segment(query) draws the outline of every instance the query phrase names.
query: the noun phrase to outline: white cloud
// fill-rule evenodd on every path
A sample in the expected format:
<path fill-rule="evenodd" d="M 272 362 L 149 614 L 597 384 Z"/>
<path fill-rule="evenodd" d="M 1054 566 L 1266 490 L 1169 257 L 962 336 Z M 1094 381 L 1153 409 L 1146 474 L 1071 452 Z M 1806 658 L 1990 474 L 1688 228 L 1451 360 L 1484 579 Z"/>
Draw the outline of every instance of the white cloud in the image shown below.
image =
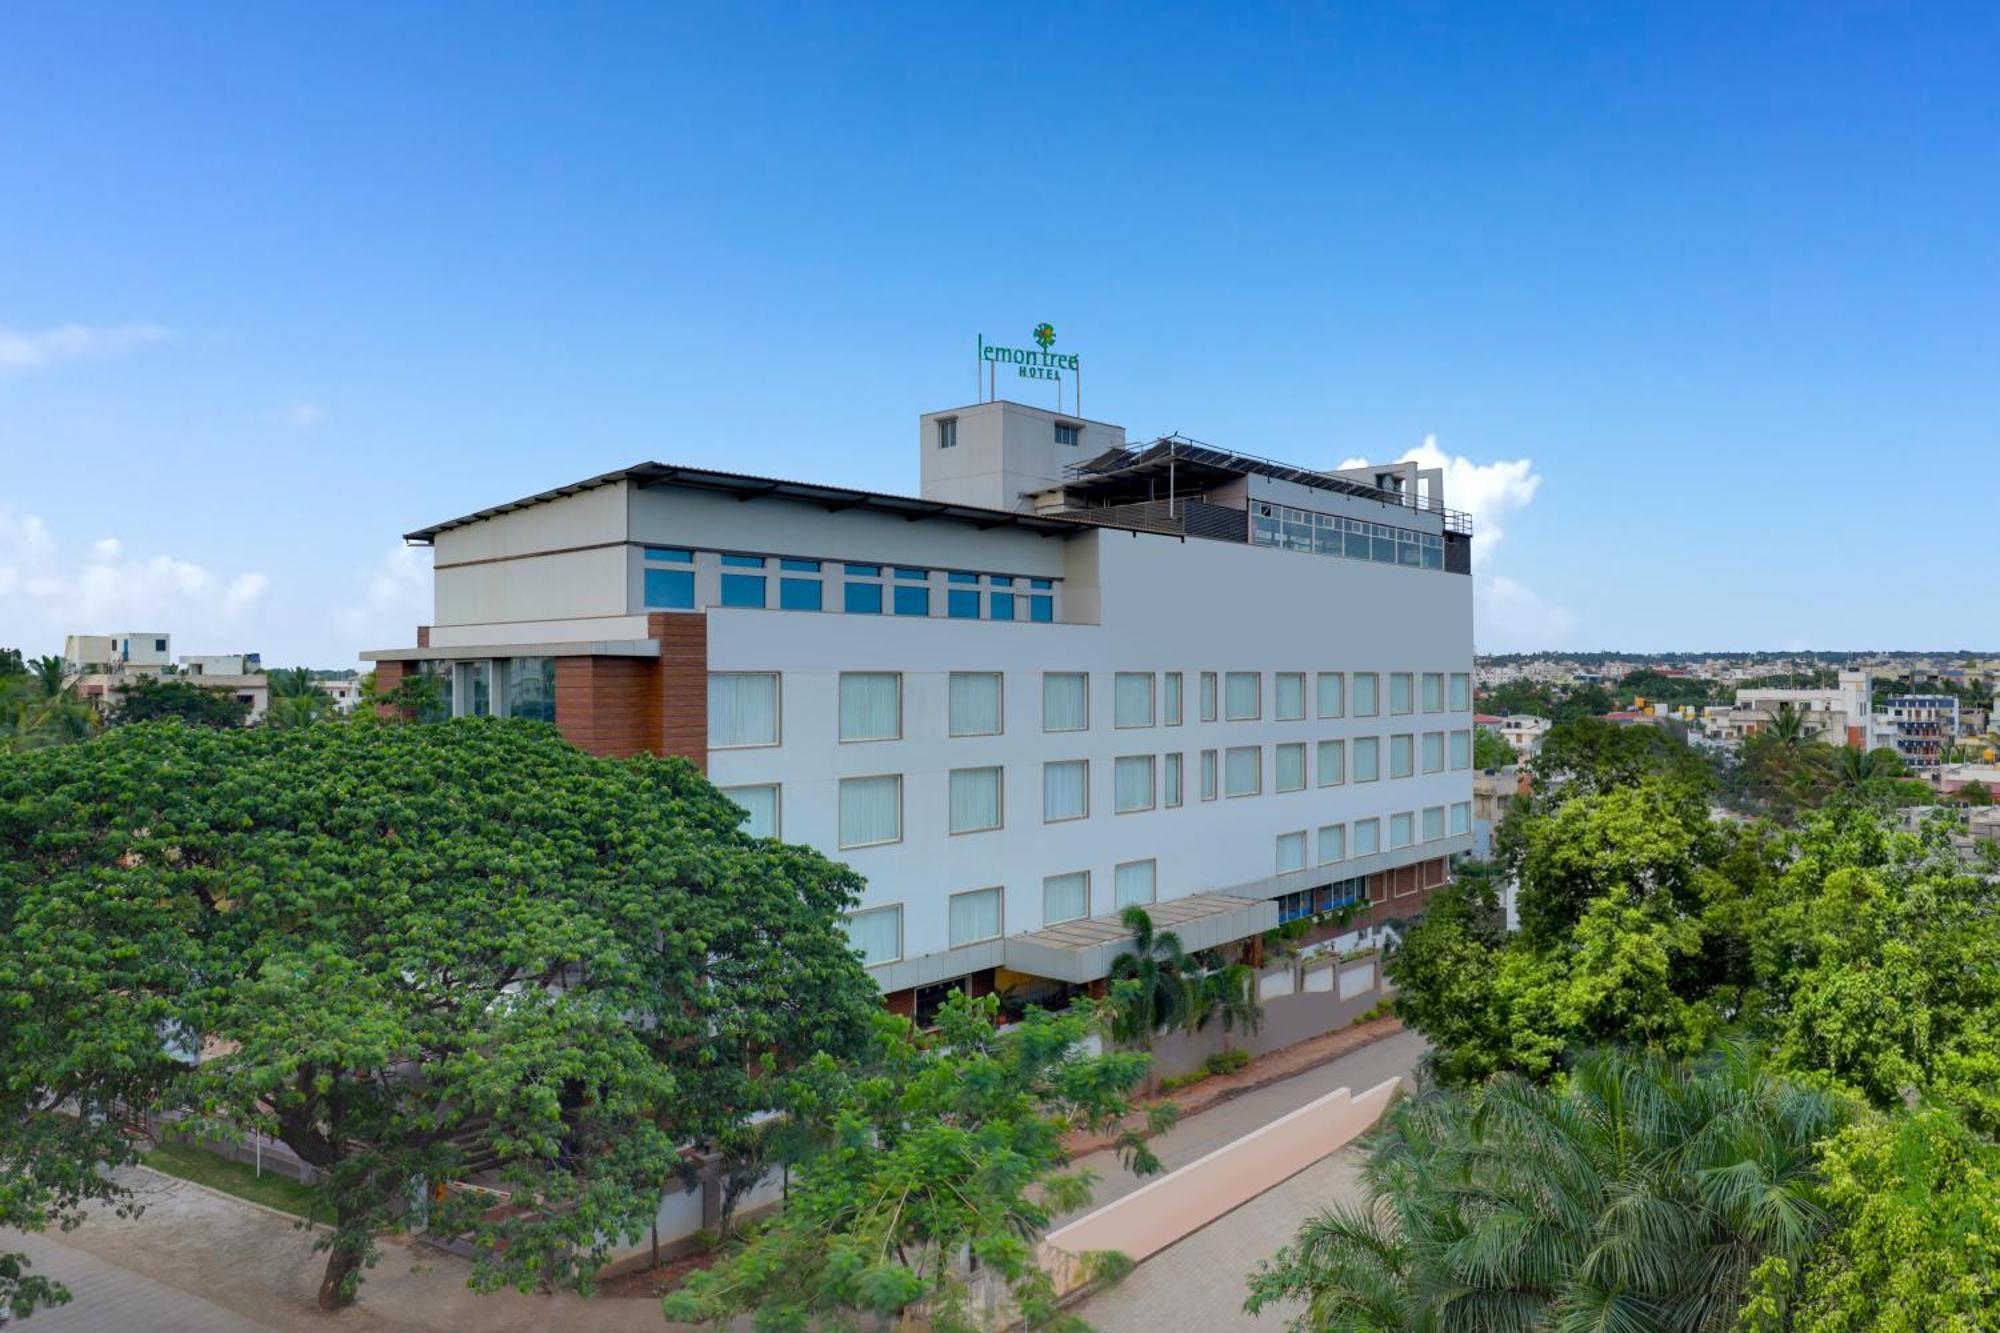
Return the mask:
<path fill-rule="evenodd" d="M 332 621 L 357 649 L 402 646 L 413 643 L 415 626 L 431 622 L 433 609 L 430 548 L 397 544 L 386 549 L 374 565 L 357 574 L 362 593 L 360 600 L 334 612 Z"/>
<path fill-rule="evenodd" d="M 1565 646 L 1575 630 L 1575 619 L 1567 609 L 1547 601 L 1517 580 L 1495 571 L 1494 560 L 1510 522 L 1532 503 L 1544 480 L 1528 458 L 1479 463 L 1467 457 L 1445 453 L 1433 435 L 1394 461 L 1414 461 L 1422 468 L 1443 470 L 1444 503 L 1471 514 L 1474 536 L 1472 544 L 1476 638 L 1478 650 L 1502 652 Z M 1342 470 L 1366 466 L 1369 460 L 1353 458 L 1338 465 Z"/>
<path fill-rule="evenodd" d="M 295 402 L 275 410 L 268 415 L 275 423 L 301 431 L 312 430 L 324 422 L 326 414 L 322 405 L 313 400 L 308 399 Z"/>
<path fill-rule="evenodd" d="M 97 326 L 67 324 L 34 331 L 0 325 L 0 371 L 25 372 L 46 369 L 66 361 L 112 355 L 137 345 L 163 340 L 171 336 L 170 330 L 153 324 L 130 324 L 118 326 Z"/>
<path fill-rule="evenodd" d="M 66 553 L 41 517 L 0 502 L 0 622 L 8 642 L 33 654 L 59 651 L 66 633 L 100 634 L 129 630 L 165 630 L 176 635 L 181 652 L 255 650 L 256 644 L 242 642 L 269 589 L 271 580 L 261 572 L 247 571 L 226 575 L 169 555 L 126 556 L 123 543 L 113 536 L 97 539 L 75 555 Z"/>

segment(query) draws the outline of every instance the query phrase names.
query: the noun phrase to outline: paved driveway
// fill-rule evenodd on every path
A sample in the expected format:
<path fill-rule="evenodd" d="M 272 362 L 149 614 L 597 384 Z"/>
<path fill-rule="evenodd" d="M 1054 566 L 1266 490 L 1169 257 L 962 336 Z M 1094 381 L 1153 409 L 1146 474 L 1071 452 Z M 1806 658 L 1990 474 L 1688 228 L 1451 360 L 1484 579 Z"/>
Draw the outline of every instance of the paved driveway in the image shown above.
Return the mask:
<path fill-rule="evenodd" d="M 31 1274 L 57 1279 L 70 1289 L 74 1299 L 68 1305 L 43 1309 L 13 1326 L 23 1333 L 121 1333 L 143 1329 L 150 1333 L 269 1333 L 269 1326 L 245 1319 L 201 1297 L 167 1285 L 63 1243 L 57 1236 L 0 1231 L 0 1250 L 22 1251 L 32 1263 Z"/>
<path fill-rule="evenodd" d="M 1335 1198 L 1356 1193 L 1358 1152 L 1350 1148 L 1334 1153 L 1139 1265 L 1122 1283 L 1089 1299 L 1075 1311 L 1101 1333 L 1202 1333 L 1231 1329 L 1281 1330 L 1292 1311 L 1271 1308 L 1255 1320 L 1242 1311 L 1247 1277 L 1259 1262 L 1288 1241 L 1303 1220 Z M 1426 1048 L 1422 1037 L 1406 1031 L 1293 1078 L 1246 1095 L 1192 1118 L 1160 1141 L 1158 1149 L 1169 1170 L 1184 1164 L 1340 1086 L 1362 1091 L 1390 1077 L 1407 1077 Z M 1096 1204 L 1110 1201 L 1142 1183 L 1100 1156 L 1090 1162 L 1107 1176 L 1097 1191 Z"/>

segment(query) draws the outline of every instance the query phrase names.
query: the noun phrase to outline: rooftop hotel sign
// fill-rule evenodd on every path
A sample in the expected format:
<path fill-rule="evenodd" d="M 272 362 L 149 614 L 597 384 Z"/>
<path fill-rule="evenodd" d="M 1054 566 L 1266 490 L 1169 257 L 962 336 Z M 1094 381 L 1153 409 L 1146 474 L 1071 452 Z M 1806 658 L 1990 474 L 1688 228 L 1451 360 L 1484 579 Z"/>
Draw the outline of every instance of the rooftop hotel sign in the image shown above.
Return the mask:
<path fill-rule="evenodd" d="M 1064 371 L 1069 372 L 1078 392 L 1078 409 L 1080 413 L 1080 357 L 1072 353 L 1056 353 L 1052 349 L 1057 337 L 1053 324 L 1042 322 L 1035 326 L 1030 336 L 1036 348 L 1013 347 L 987 344 L 981 334 L 978 338 L 977 351 L 979 365 L 984 371 L 989 397 L 997 397 L 995 381 L 999 367 L 1005 365 L 1014 369 L 1018 378 L 1056 382 L 1059 404 Z"/>

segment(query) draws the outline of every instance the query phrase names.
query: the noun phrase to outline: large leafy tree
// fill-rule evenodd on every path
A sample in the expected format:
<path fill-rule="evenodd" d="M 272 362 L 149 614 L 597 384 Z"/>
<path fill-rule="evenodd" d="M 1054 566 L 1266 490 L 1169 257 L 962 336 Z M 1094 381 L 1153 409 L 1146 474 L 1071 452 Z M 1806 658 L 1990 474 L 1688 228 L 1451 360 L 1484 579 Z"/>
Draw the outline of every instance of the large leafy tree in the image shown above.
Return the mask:
<path fill-rule="evenodd" d="M 1931 1330 L 1988 1328 L 2000 1303 L 2000 1148 L 1973 1132 L 1948 1109 L 1931 1105 L 1906 1116 L 1872 1116 L 1832 1137 L 1823 1147 L 1826 1201 L 1839 1225 L 1815 1249 L 1804 1273 L 1805 1296 L 1792 1326 L 1806 1333 L 1927 1333 Z"/>
<path fill-rule="evenodd" d="M 401 1222 L 422 1185 L 481 1173 L 512 1205 L 464 1191 L 433 1202 L 430 1227 L 475 1242 L 477 1285 L 552 1283 L 587 1287 L 608 1246 L 647 1225 L 685 1147 L 733 1133 L 748 1114 L 780 1100 L 785 1074 L 816 1051 L 840 1052 L 860 1036 L 876 998 L 838 923 L 859 885 L 851 872 L 805 849 L 741 835 L 738 812 L 683 761 L 591 759 L 536 724 L 469 719 L 437 726 L 324 726 L 284 732 L 147 725 L 13 759 L 0 773 L 0 1197 L 24 1221 L 63 1216 L 115 1187 L 93 1168 L 131 1156 L 104 1118 L 126 1106 L 277 1136 L 319 1171 L 334 1226 L 320 1301 L 331 1308 L 352 1301 L 378 1229 Z"/>
<path fill-rule="evenodd" d="M 1130 1050 L 1090 1056 L 1084 1046 L 1096 1018 L 1084 1005 L 1059 1014 L 1031 1008 L 1019 1024 L 997 1028 L 998 999 L 951 996 L 927 1034 L 904 1018 L 881 1013 L 865 1057 L 847 1066 L 821 1056 L 796 1081 L 789 1112 L 807 1146 L 794 1168 L 789 1196 L 774 1219 L 752 1229 L 749 1240 L 666 1299 L 668 1318 L 721 1324 L 749 1311 L 758 1330 L 849 1328 L 863 1314 L 886 1321 L 914 1312 L 940 1333 L 985 1327 L 968 1284 L 975 1268 L 993 1274 L 1027 1328 L 1080 1327 L 1058 1309 L 1051 1280 L 1036 1261 L 1035 1242 L 1056 1215 L 1088 1201 L 1091 1172 L 1067 1170 L 1066 1132 L 1120 1126 L 1150 1057 Z M 1140 1133 L 1122 1130 L 1119 1151 L 1141 1174 L 1158 1168 Z M 1078 1256 L 1096 1271 L 1116 1268 L 1111 1256 Z M 1154 1130 L 1171 1121 L 1171 1107 L 1153 1113 Z"/>
<path fill-rule="evenodd" d="M 186 679 L 140 677 L 123 686 L 107 720 L 114 726 L 170 719 L 176 719 L 192 726 L 226 728 L 242 726 L 248 715 L 250 705 L 237 699 L 226 690 L 197 685 Z"/>
<path fill-rule="evenodd" d="M 1687 1064 L 1609 1051 L 1582 1059 L 1558 1089 L 1505 1074 L 1479 1090 L 1433 1092 L 1396 1106 L 1373 1141 L 1363 1171 L 1366 1201 L 1327 1209 L 1304 1224 L 1293 1242 L 1252 1276 L 1247 1309 L 1303 1301 L 1294 1330 L 1690 1330 L 1729 1330 L 1747 1293 L 1763 1293 L 1767 1259 L 1796 1266 L 1830 1225 L 1818 1189 L 1814 1143 L 1842 1122 L 1841 1104 L 1826 1094 L 1772 1079 L 1740 1050 L 1728 1049 Z"/>

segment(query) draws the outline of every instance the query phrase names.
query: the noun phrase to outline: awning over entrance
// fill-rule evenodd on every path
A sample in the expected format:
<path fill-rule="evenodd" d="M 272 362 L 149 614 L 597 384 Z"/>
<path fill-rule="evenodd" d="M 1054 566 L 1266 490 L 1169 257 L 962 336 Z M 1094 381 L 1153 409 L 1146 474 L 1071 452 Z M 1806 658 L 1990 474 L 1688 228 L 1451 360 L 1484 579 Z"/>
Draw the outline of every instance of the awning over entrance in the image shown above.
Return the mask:
<path fill-rule="evenodd" d="M 1105 977 L 1117 955 L 1129 949 L 1133 936 L 1118 914 L 1066 922 L 1005 940 L 1005 966 L 1012 970 L 1078 985 Z M 1173 931 L 1187 952 L 1233 943 L 1276 927 L 1279 907 L 1274 900 L 1245 898 L 1212 892 L 1146 905 L 1157 932 Z"/>

